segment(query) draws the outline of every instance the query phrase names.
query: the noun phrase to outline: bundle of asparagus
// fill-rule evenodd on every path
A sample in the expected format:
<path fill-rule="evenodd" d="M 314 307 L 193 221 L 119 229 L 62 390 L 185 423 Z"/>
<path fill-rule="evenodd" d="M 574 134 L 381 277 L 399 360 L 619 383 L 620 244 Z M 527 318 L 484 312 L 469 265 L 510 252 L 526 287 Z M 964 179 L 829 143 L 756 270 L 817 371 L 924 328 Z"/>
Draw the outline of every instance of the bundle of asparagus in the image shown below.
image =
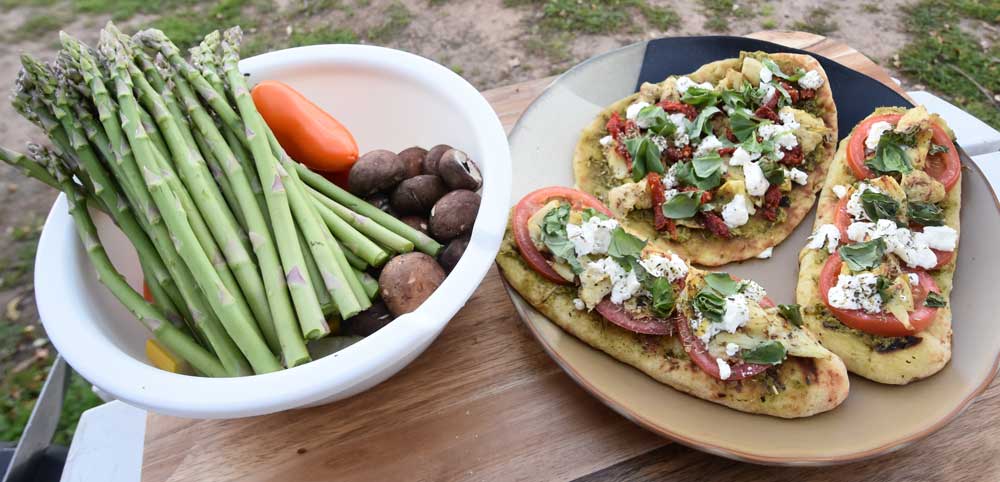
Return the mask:
<path fill-rule="evenodd" d="M 48 64 L 23 55 L 12 102 L 17 111 L 47 133 L 52 149 L 29 144 L 27 155 L 0 147 L 0 157 L 29 176 L 64 192 L 81 238 L 102 283 L 143 323 L 163 346 L 205 376 L 238 376 L 276 371 L 311 361 L 305 342 L 336 333 L 338 323 L 370 307 L 379 285 L 363 270 L 383 265 L 392 255 L 419 250 L 434 256 L 442 247 L 433 239 L 333 184 L 289 158 L 256 109 L 238 64 L 242 33 L 239 27 L 209 34 L 186 61 L 176 46 L 159 30 L 145 30 L 129 38 L 110 23 L 102 30 L 96 50 L 61 32 L 62 51 Z M 98 238 L 88 207 L 107 213 L 136 249 L 154 302 L 149 302 L 131 288 L 112 265 Z"/>

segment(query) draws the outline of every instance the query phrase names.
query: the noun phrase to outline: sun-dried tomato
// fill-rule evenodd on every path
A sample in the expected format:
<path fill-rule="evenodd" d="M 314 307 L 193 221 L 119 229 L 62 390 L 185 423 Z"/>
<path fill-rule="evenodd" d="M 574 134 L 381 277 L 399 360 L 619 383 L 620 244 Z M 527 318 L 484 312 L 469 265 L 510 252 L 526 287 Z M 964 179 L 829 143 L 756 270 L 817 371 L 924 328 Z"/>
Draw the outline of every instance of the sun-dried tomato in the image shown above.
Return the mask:
<path fill-rule="evenodd" d="M 763 119 L 768 119 L 774 122 L 779 122 L 779 117 L 777 113 L 770 107 L 764 105 L 759 108 L 754 112 L 754 116 Z"/>
<path fill-rule="evenodd" d="M 713 196 L 712 192 L 707 190 L 702 192 L 702 195 L 699 201 L 703 204 L 710 202 L 712 200 Z M 682 192 L 686 192 L 699 191 L 700 189 L 694 186 L 685 186 L 679 189 Z"/>
<path fill-rule="evenodd" d="M 771 185 L 766 192 L 764 196 L 763 204 L 761 211 L 762 216 L 769 221 L 776 221 L 782 196 L 779 185 Z"/>
<path fill-rule="evenodd" d="M 804 160 L 804 155 L 800 144 L 790 149 L 782 148 L 783 156 L 779 163 L 789 166 L 798 166 L 802 164 Z"/>
<path fill-rule="evenodd" d="M 665 191 L 660 175 L 654 172 L 647 173 L 647 186 L 651 195 L 654 215 L 654 226 L 657 231 L 668 231 L 672 237 L 676 232 L 676 227 L 673 219 L 668 218 L 663 214 L 662 205 L 666 202 L 665 195 Z"/>
<path fill-rule="evenodd" d="M 727 239 L 731 238 L 731 233 L 728 227 L 719 215 L 710 211 L 701 213 L 701 218 L 703 226 L 714 234 L 722 238 Z"/>
<path fill-rule="evenodd" d="M 776 108 L 778 103 L 779 97 L 781 94 L 775 91 L 771 98 L 761 107 L 767 107 L 772 110 Z"/>
<path fill-rule="evenodd" d="M 630 120 L 623 120 L 617 112 L 613 112 L 606 124 L 606 129 L 614 140 L 616 144 L 615 151 L 625 162 L 627 168 L 630 172 L 632 168 L 632 158 L 625 145 L 624 139 L 638 134 L 638 128 L 634 121 Z"/>
<path fill-rule="evenodd" d="M 725 136 L 729 141 L 734 143 L 738 142 L 738 139 L 730 127 L 726 127 Z"/>
<path fill-rule="evenodd" d="M 698 114 L 696 108 L 690 105 L 679 102 L 666 100 L 660 102 L 658 105 L 666 112 L 682 113 L 690 120 L 694 120 Z"/>
<path fill-rule="evenodd" d="M 816 94 L 816 89 L 800 89 L 800 100 L 809 100 L 814 98 Z"/>
<path fill-rule="evenodd" d="M 682 147 L 668 147 L 664 152 L 664 154 L 669 161 L 680 161 L 693 158 L 693 149 L 689 144 Z"/>
<path fill-rule="evenodd" d="M 721 156 L 730 156 L 735 152 L 736 148 L 734 147 L 724 147 L 717 149 L 718 154 Z"/>
<path fill-rule="evenodd" d="M 786 81 L 781 81 L 782 86 L 789 95 L 790 99 L 793 104 L 800 100 L 800 93 L 799 89 L 794 86 Z"/>

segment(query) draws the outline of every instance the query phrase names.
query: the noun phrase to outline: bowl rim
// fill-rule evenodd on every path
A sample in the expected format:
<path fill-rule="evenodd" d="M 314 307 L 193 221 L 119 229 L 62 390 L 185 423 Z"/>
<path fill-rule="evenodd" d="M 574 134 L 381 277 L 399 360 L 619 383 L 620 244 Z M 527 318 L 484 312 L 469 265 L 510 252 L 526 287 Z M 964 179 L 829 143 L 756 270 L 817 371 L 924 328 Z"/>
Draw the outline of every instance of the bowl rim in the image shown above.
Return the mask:
<path fill-rule="evenodd" d="M 158 413 L 195 418 L 232 418 L 259 415 L 312 404 L 353 389 L 374 379 L 381 381 L 405 366 L 396 362 L 414 359 L 444 328 L 457 311 L 467 302 L 491 267 L 505 228 L 511 188 L 511 162 L 506 133 L 494 110 L 479 91 L 452 70 L 416 54 L 376 46 L 339 44 L 307 46 L 274 51 L 241 60 L 241 70 L 251 73 L 259 69 L 281 69 L 313 64 L 335 63 L 389 70 L 437 85 L 437 94 L 453 101 L 474 124 L 472 132 L 482 149 L 483 184 L 481 205 L 466 253 L 439 288 L 414 312 L 398 317 L 390 326 L 337 353 L 294 368 L 267 374 L 235 378 L 208 378 L 168 373 L 126 354 L 112 340 L 74 312 L 60 307 L 73 305 L 73 296 L 84 302 L 89 297 L 71 285 L 71 277 L 61 276 L 67 261 L 79 260 L 82 271 L 90 268 L 66 205 L 65 196 L 60 194 L 49 213 L 39 241 L 34 279 L 39 316 L 54 346 L 84 378 L 123 401 Z M 96 282 L 92 269 L 85 275 Z"/>

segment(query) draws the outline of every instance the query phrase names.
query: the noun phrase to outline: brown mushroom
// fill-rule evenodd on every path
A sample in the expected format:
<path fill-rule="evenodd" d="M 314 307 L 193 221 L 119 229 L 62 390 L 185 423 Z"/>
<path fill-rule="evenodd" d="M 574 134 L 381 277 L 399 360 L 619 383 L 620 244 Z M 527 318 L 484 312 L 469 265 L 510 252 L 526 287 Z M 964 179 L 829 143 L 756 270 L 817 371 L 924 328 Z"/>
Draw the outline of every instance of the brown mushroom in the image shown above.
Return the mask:
<path fill-rule="evenodd" d="M 377 193 L 364 199 L 366 202 L 379 209 L 390 214 L 394 214 L 394 213 L 390 205 L 390 201 L 389 196 L 383 193 Z"/>
<path fill-rule="evenodd" d="M 366 197 L 378 192 L 385 192 L 389 191 L 405 178 L 405 167 L 396 154 L 386 150 L 374 150 L 360 157 L 350 171 L 348 180 L 349 190 L 354 194 L 362 197 Z"/>
<path fill-rule="evenodd" d="M 443 154 L 452 148 L 451 146 L 444 144 L 433 146 L 427 153 L 423 162 L 423 173 L 428 174 L 438 174 L 438 163 Z"/>
<path fill-rule="evenodd" d="M 429 227 L 427 219 L 419 216 L 406 216 L 398 219 L 411 227 L 425 234 L 429 235 Z"/>
<path fill-rule="evenodd" d="M 388 324 L 393 320 L 393 316 L 383 302 L 379 301 L 373 303 L 371 307 L 355 316 L 341 321 L 341 328 L 344 334 L 365 336 L 369 336 Z"/>
<path fill-rule="evenodd" d="M 400 183 L 393 192 L 390 198 L 390 204 L 393 210 L 404 215 L 413 214 L 426 215 L 438 200 L 449 191 L 441 179 L 434 175 L 419 175 L 408 179 Z"/>
<path fill-rule="evenodd" d="M 454 189 L 466 189 L 472 191 L 476 191 L 482 186 L 482 178 L 479 170 L 475 162 L 470 159 L 466 153 L 457 149 L 451 149 L 443 154 L 438 164 L 438 174 L 449 188 Z"/>
<path fill-rule="evenodd" d="M 446 275 L 442 267 L 429 255 L 419 252 L 411 252 L 394 257 L 383 268 L 379 278 L 379 284 L 382 297 L 390 312 L 397 316 L 414 311 L 423 303 L 444 280 Z"/>
<path fill-rule="evenodd" d="M 414 146 L 403 150 L 398 155 L 399 158 L 405 169 L 404 179 L 408 179 L 422 174 L 423 168 L 423 161 L 428 151 L 418 146 Z"/>
<path fill-rule="evenodd" d="M 470 241 L 470 236 L 462 236 L 451 241 L 439 255 L 439 262 L 444 269 L 449 273 L 453 270 L 464 253 Z"/>
<path fill-rule="evenodd" d="M 445 242 L 470 232 L 477 216 L 481 199 L 477 193 L 466 190 L 457 190 L 444 195 L 431 209 L 429 224 L 432 236 L 439 241 Z"/>

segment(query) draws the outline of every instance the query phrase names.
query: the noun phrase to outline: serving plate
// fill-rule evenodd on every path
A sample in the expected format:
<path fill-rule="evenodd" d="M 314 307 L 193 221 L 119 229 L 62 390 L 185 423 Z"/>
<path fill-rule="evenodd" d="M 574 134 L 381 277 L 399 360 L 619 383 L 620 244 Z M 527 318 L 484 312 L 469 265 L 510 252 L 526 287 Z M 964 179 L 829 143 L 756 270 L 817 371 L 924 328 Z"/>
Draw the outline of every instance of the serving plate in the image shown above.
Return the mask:
<path fill-rule="evenodd" d="M 475 291 L 499 249 L 509 204 L 511 170 L 506 135 L 493 109 L 474 87 L 450 70 L 423 57 L 382 47 L 351 45 L 319 45 L 272 52 L 243 60 L 239 66 L 252 84 L 268 78 L 286 82 L 343 122 L 354 134 L 362 153 L 379 147 L 396 151 L 415 145 L 446 143 L 463 149 L 483 168 L 482 202 L 466 253 L 440 287 L 414 312 L 401 316 L 373 335 L 337 353 L 288 370 L 241 378 L 206 378 L 169 373 L 148 364 L 143 345 L 150 336 L 97 280 L 66 207 L 65 197 L 60 196 L 50 212 L 40 238 L 35 266 L 36 297 L 42 322 L 53 344 L 75 370 L 101 389 L 134 406 L 161 413 L 190 418 L 236 418 L 331 402 L 364 391 L 393 375 L 422 353 Z M 99 233 L 114 263 L 134 287 L 141 287 L 141 271 L 133 248 L 105 215 L 96 213 Z"/>
<path fill-rule="evenodd" d="M 508 285 L 508 293 L 527 326 L 557 363 L 584 388 L 614 410 L 647 429 L 691 447 L 738 460 L 775 465 L 826 465 L 868 458 L 894 451 L 939 429 L 960 414 L 994 378 L 1000 361 L 1000 338 L 990 306 L 1000 262 L 993 249 L 1000 233 L 1000 203 L 981 171 L 963 153 L 962 232 L 952 303 L 954 337 L 952 362 L 935 376 L 904 387 L 884 386 L 852 375 L 850 397 L 838 409 L 809 418 L 789 420 L 743 413 L 683 394 L 604 354 L 569 335 L 531 307 Z M 739 50 L 796 51 L 773 43 L 735 37 L 662 39 L 629 46 L 588 60 L 559 77 L 525 112 L 510 135 L 514 173 L 513 201 L 542 186 L 574 184 L 570 159 L 581 130 L 607 105 L 634 92 L 642 80 L 660 81 L 669 74 L 689 73 L 706 62 L 739 55 Z M 773 253 L 772 259 L 729 264 L 719 269 L 760 282 L 777 303 L 793 303 L 799 252 L 811 231 L 815 215 L 814 211 Z M 827 59 L 820 59 L 829 75 L 841 115 L 841 136 L 878 105 L 909 105 L 907 100 L 881 83 Z"/>

